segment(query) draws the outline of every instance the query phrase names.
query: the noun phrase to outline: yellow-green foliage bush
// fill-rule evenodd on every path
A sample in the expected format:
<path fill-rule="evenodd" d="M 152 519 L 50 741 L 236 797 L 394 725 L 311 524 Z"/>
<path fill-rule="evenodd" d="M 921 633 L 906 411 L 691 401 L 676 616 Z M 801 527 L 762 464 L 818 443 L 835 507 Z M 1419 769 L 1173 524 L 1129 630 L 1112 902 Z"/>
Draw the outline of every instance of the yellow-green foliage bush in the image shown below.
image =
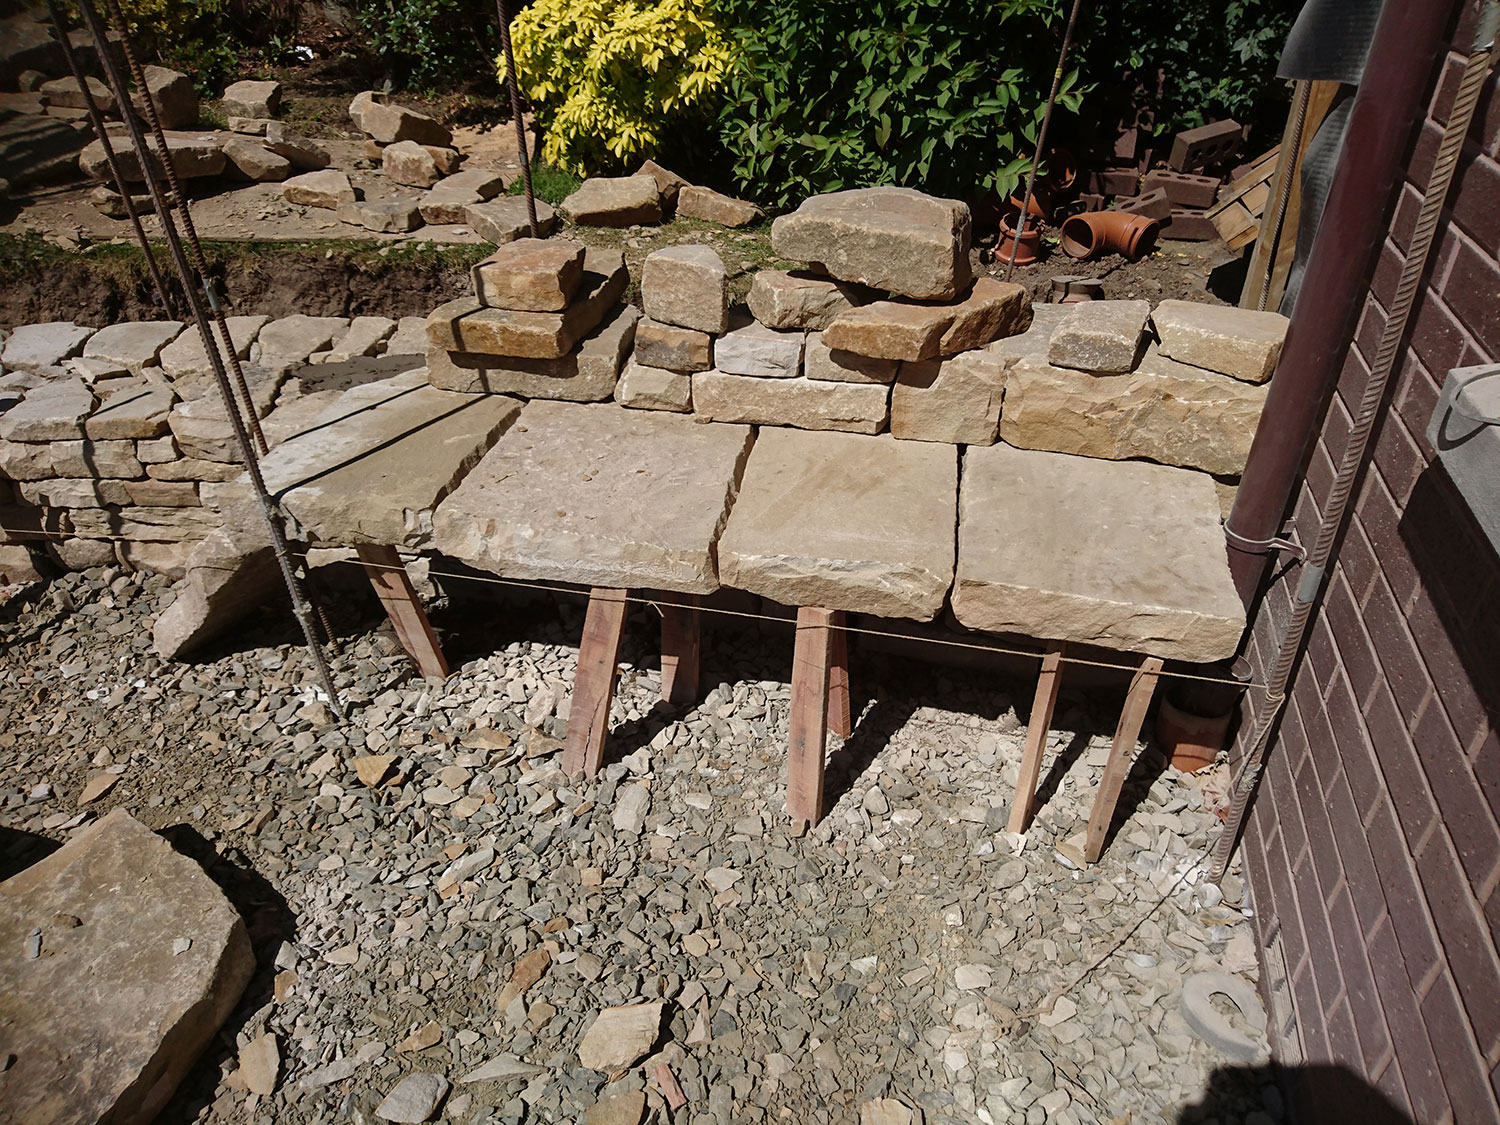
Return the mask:
<path fill-rule="evenodd" d="M 542 156 L 546 161 L 579 174 L 607 169 L 656 152 L 670 132 L 697 115 L 707 120 L 718 107 L 718 93 L 725 82 L 733 55 L 731 44 L 711 18 L 705 0 L 538 0 L 516 16 L 511 29 L 519 83 L 534 105 L 545 134 Z M 499 59 L 499 73 L 505 79 L 504 58 Z"/>

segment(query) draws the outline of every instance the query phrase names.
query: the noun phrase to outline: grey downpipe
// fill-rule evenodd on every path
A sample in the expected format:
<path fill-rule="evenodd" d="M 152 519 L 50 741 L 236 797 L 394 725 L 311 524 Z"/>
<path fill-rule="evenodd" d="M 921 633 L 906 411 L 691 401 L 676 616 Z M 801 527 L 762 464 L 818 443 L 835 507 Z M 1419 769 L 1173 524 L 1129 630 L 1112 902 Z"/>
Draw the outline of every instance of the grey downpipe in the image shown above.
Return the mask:
<path fill-rule="evenodd" d="M 1229 866 L 1252 795 L 1257 787 L 1270 737 L 1285 702 L 1285 695 L 1335 552 L 1355 483 L 1359 477 L 1390 380 L 1464 142 L 1492 61 L 1497 30 L 1500 26 L 1500 0 L 1485 0 L 1477 31 L 1442 138 L 1398 284 L 1344 452 L 1341 457 L 1314 545 L 1307 556 L 1293 600 L 1293 608 L 1267 681 L 1265 694 L 1256 715 L 1248 753 L 1232 788 L 1229 815 L 1212 852 L 1211 881 L 1218 882 Z"/>

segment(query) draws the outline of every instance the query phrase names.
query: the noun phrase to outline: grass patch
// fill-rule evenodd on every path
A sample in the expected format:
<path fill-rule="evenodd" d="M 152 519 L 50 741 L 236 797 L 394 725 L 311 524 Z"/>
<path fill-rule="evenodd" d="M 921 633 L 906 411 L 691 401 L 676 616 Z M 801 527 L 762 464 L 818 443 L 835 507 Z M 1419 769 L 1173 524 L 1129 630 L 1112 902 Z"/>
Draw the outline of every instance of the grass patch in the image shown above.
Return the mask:
<path fill-rule="evenodd" d="M 581 180 L 571 172 L 547 164 L 536 164 L 532 170 L 533 193 L 536 197 L 554 206 L 558 205 L 579 187 Z M 524 195 L 524 176 L 516 179 L 507 190 L 509 195 Z"/>

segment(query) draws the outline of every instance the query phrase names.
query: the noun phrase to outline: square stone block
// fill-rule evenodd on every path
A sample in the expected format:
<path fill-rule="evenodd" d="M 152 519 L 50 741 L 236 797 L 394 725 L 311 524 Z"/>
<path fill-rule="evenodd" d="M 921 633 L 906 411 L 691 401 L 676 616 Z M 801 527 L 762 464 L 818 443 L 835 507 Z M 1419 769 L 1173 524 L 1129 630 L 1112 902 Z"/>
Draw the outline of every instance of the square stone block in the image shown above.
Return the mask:
<path fill-rule="evenodd" d="M 728 275 L 721 258 L 711 247 L 703 245 L 684 245 L 658 250 L 647 256 L 642 268 L 641 292 L 644 313 L 655 320 L 708 333 L 723 333 L 728 325 Z"/>
<path fill-rule="evenodd" d="M 572 401 L 603 401 L 613 394 L 625 357 L 629 354 L 640 314 L 633 306 L 622 305 L 566 356 L 553 359 L 533 359 L 452 352 L 431 345 L 427 347 L 428 379 L 434 387 L 455 391 L 515 394 L 525 398 L 542 398 Z"/>
<path fill-rule="evenodd" d="M 705 594 L 719 588 L 715 549 L 754 435 L 749 426 L 705 425 L 683 414 L 623 409 L 613 404 L 584 405 L 537 401 L 527 405 L 519 420 L 435 513 L 433 546 L 444 554 L 507 577 L 629 589 L 654 588 Z"/>
<path fill-rule="evenodd" d="M 756 378 L 710 371 L 692 375 L 695 413 L 711 420 L 793 427 L 810 430 L 835 430 L 875 434 L 885 428 L 889 412 L 889 387 L 884 384 L 860 384 L 806 379 Z"/>
<path fill-rule="evenodd" d="M 982 350 L 973 350 L 945 359 L 902 364 L 891 398 L 891 431 L 895 438 L 988 446 L 996 441 L 1006 376 L 1005 361 Z"/>
<path fill-rule="evenodd" d="M 1190 662 L 1212 662 L 1235 654 L 1245 623 L 1243 608 L 1230 578 L 1214 480 L 1205 474 L 1139 462 L 1114 462 L 995 445 L 966 451 L 959 514 L 957 578 L 952 599 L 955 616 L 967 628 L 1088 644 Z"/>
<path fill-rule="evenodd" d="M 585 250 L 582 245 L 568 240 L 521 238 L 503 245 L 496 252 L 473 267 L 472 274 L 475 296 L 487 307 L 525 311 L 560 311 L 566 309 L 582 281 Z"/>
<path fill-rule="evenodd" d="M 941 609 L 953 577 L 957 489 L 957 449 L 951 446 L 898 441 L 891 437 L 762 429 L 749 461 L 742 486 L 719 547 L 720 578 L 726 586 L 746 590 L 792 606 L 815 606 L 887 617 L 932 620 Z"/>

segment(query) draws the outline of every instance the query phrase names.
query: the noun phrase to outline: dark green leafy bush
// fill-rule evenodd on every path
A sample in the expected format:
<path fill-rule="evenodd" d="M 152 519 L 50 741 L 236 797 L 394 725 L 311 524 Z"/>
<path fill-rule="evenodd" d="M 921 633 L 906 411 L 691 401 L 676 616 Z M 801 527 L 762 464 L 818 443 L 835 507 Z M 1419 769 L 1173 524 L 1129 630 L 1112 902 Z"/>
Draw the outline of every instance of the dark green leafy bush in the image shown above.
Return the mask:
<path fill-rule="evenodd" d="M 1027 168 L 1054 67 L 1061 28 L 1059 0 L 720 0 L 719 20 L 742 46 L 718 128 L 741 190 L 773 205 L 784 205 L 812 193 L 873 184 L 897 183 L 962 197 L 1013 190 Z M 1081 93 L 1074 70 L 1065 77 L 1061 104 L 1066 112 L 1077 108 Z"/>
<path fill-rule="evenodd" d="M 354 0 L 355 13 L 365 38 L 364 46 L 379 57 L 394 85 L 427 89 L 462 84 L 478 75 L 489 75 L 493 69 L 493 59 L 499 49 L 493 0 L 486 3 L 475 0 Z"/>

